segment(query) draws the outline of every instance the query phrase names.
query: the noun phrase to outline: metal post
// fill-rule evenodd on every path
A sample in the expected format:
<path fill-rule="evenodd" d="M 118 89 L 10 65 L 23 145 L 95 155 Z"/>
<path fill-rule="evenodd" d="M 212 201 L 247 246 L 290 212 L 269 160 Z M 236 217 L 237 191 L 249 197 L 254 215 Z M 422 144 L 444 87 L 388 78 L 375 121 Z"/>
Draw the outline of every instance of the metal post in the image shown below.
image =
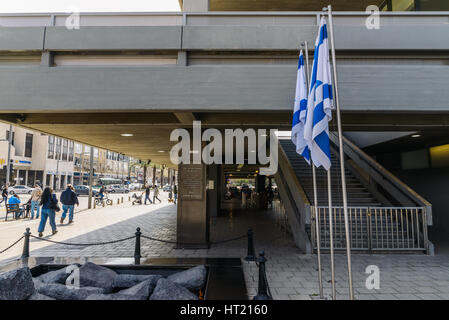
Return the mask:
<path fill-rule="evenodd" d="M 247 232 L 247 239 L 248 239 L 247 243 L 248 245 L 247 256 L 245 257 L 245 261 L 254 261 L 256 260 L 255 255 L 254 245 L 253 238 L 253 232 L 251 228 L 249 228 Z"/>
<path fill-rule="evenodd" d="M 264 251 L 259 252 L 259 273 L 258 286 L 258 290 L 257 295 L 252 299 L 255 300 L 272 300 L 272 298 L 268 293 L 268 284 L 266 279 L 266 275 L 265 262 L 267 261 L 265 257 L 264 256 Z"/>
<path fill-rule="evenodd" d="M 320 234 L 320 223 L 317 209 L 318 205 L 317 195 L 316 180 L 316 168 L 312 163 L 313 193 L 314 191 L 314 209 L 313 207 L 315 218 L 316 245 L 317 247 L 317 262 L 318 272 L 319 288 L 320 298 L 322 299 L 324 298 L 323 289 L 322 277 L 321 256 L 320 243 L 321 239 Z M 304 45 L 305 57 L 306 61 L 305 65 L 306 69 L 306 76 L 307 74 L 306 81 L 308 91 L 310 91 L 309 84 L 310 78 L 309 80 L 310 74 L 309 63 L 308 46 L 308 42 L 305 40 Z"/>
<path fill-rule="evenodd" d="M 7 166 L 6 176 L 6 180 L 5 185 L 9 185 L 10 181 L 11 173 L 11 151 L 12 139 L 13 135 L 12 130 L 13 128 L 11 124 L 9 128 L 8 145 Z"/>
<path fill-rule="evenodd" d="M 22 257 L 21 257 L 22 259 L 27 258 L 29 258 L 29 252 L 30 234 L 31 236 L 30 228 L 26 228 L 26 232 L 24 234 L 24 243 Z"/>
<path fill-rule="evenodd" d="M 141 253 L 140 242 L 141 232 L 139 226 L 136 230 L 135 237 L 136 237 L 135 242 L 135 251 L 134 256 L 135 262 L 134 260 L 135 265 L 139 265 L 140 263 Z"/>
<path fill-rule="evenodd" d="M 90 150 L 90 164 L 89 183 L 89 188 L 88 205 L 88 209 L 91 209 L 92 207 L 92 193 L 93 175 L 93 148 L 91 145 Z"/>
<path fill-rule="evenodd" d="M 351 252 L 351 248 L 348 219 L 347 196 L 345 176 L 344 161 L 344 157 L 342 135 L 342 130 L 339 97 L 336 63 L 334 36 L 332 13 L 332 8 L 330 4 L 327 8 L 329 19 L 330 38 L 331 44 L 332 61 L 334 84 L 334 96 L 336 105 L 337 121 L 338 128 L 339 150 L 340 159 L 341 181 L 342 186 L 343 206 L 344 221 L 345 225 L 346 241 L 347 264 L 348 270 L 349 293 L 349 297 L 352 301 L 354 297 L 352 278 Z"/>
<path fill-rule="evenodd" d="M 333 236 L 333 216 L 332 212 L 333 208 L 332 209 L 331 178 L 331 174 L 330 167 L 327 172 L 328 188 L 328 199 L 329 221 L 329 227 L 330 249 L 331 269 L 331 273 L 332 295 L 332 299 L 335 300 L 336 298 L 335 277 L 334 253 Z"/>

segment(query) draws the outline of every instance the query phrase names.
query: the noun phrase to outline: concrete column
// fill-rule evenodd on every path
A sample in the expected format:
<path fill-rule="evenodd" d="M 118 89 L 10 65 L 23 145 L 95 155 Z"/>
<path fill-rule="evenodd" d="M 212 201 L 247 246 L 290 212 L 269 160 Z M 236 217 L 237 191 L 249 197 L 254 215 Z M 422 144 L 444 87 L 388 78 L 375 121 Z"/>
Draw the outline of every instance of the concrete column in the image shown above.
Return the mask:
<path fill-rule="evenodd" d="M 206 166 L 202 164 L 179 164 L 178 191 L 177 230 L 177 238 L 180 247 L 187 248 L 208 248 L 209 238 L 209 217 L 207 212 L 206 179 Z"/>
<path fill-rule="evenodd" d="M 24 185 L 28 185 L 28 174 L 29 170 L 25 170 L 25 178 Z"/>
<path fill-rule="evenodd" d="M 220 196 L 218 190 L 220 170 L 219 165 L 214 164 L 207 166 L 207 208 L 209 217 L 214 217 L 218 216 L 218 208 L 217 204 L 220 200 Z"/>
<path fill-rule="evenodd" d="M 209 10 L 209 0 L 183 0 L 182 3 L 182 11 L 185 12 L 208 12 Z"/>

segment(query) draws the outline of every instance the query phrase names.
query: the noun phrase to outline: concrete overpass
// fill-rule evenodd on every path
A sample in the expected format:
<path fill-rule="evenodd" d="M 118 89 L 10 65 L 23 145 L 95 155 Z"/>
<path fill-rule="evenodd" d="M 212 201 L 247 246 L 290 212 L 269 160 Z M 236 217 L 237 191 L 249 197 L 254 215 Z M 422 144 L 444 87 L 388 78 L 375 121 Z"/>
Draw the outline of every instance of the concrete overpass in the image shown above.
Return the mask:
<path fill-rule="evenodd" d="M 173 127 L 188 126 L 194 118 L 202 121 L 204 126 L 239 126 L 289 128 L 294 90 L 296 62 L 299 45 L 302 41 L 314 42 L 319 12 L 212 12 L 196 13 L 171 13 L 80 14 L 80 29 L 68 30 L 64 25 L 69 14 L 0 15 L 0 119 L 20 125 L 118 151 L 139 158 L 167 162 L 166 152 L 169 148 L 168 135 Z M 358 12 L 337 12 L 335 17 L 339 75 L 345 130 L 415 130 L 425 127 L 444 131 L 447 127 L 449 91 L 445 89 L 449 79 L 447 59 L 449 40 L 449 12 L 420 12 L 382 13 L 380 30 L 368 30 L 365 26 L 366 13 Z M 134 142 L 121 138 L 119 133 L 135 133 Z"/>

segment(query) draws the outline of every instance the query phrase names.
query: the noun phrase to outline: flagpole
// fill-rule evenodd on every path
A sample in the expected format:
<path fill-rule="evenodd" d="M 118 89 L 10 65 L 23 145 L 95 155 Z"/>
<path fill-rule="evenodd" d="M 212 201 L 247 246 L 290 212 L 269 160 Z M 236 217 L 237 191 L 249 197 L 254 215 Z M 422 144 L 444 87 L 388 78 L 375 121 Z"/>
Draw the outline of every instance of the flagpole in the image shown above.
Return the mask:
<path fill-rule="evenodd" d="M 331 169 L 330 167 L 327 171 L 328 193 L 328 203 L 329 215 L 328 213 L 329 219 L 329 227 L 330 249 L 331 269 L 331 273 L 332 295 L 332 300 L 336 300 L 335 274 L 334 252 L 333 235 L 333 216 L 332 212 L 333 210 L 332 205 L 332 201 L 331 178 Z"/>
<path fill-rule="evenodd" d="M 352 278 L 351 251 L 350 235 L 349 234 L 348 212 L 347 203 L 347 196 L 345 176 L 344 161 L 344 157 L 342 135 L 341 115 L 340 111 L 339 96 L 337 75 L 335 51 L 332 12 L 332 8 L 330 4 L 327 8 L 323 8 L 323 10 L 328 12 L 329 20 L 330 37 L 331 45 L 332 60 L 334 83 L 335 96 L 337 119 L 339 147 L 341 178 L 342 189 L 343 203 L 344 219 L 346 238 L 347 268 L 348 266 L 349 297 L 352 301 L 354 297 Z"/>
<path fill-rule="evenodd" d="M 323 299 L 324 297 L 323 292 L 322 273 L 321 260 L 320 239 L 321 241 L 320 232 L 320 223 L 317 206 L 318 206 L 317 196 L 316 179 L 316 170 L 313 162 L 311 166 L 312 168 L 313 188 L 314 196 L 314 200 L 313 213 L 315 217 L 316 238 L 317 254 L 318 275 L 319 283 L 319 288 L 320 298 Z M 303 44 L 304 45 L 305 57 L 306 80 L 306 84 L 308 91 L 310 90 L 309 85 L 310 73 L 309 66 L 308 43 L 306 40 Z"/>

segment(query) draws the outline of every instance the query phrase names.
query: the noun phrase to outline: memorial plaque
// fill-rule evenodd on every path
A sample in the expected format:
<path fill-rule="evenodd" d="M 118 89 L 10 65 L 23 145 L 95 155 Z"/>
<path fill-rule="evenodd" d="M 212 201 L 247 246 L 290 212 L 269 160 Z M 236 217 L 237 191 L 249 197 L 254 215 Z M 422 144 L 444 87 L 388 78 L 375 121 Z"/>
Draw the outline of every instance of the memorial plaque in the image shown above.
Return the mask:
<path fill-rule="evenodd" d="M 179 172 L 180 176 L 179 177 L 180 190 L 182 190 L 180 195 L 182 200 L 203 200 L 204 187 L 203 170 L 203 165 L 200 164 L 196 165 L 192 165 L 184 166 Z"/>

